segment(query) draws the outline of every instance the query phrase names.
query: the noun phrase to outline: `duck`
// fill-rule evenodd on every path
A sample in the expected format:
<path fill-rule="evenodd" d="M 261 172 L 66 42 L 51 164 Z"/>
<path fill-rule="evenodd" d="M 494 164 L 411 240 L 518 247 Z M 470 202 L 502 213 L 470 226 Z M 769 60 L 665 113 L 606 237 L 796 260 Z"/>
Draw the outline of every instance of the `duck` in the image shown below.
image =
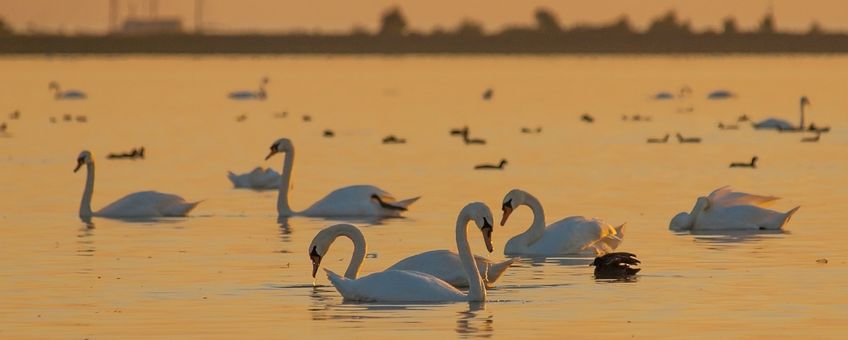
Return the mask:
<path fill-rule="evenodd" d="M 133 148 L 131 152 L 125 153 L 111 153 L 107 155 L 107 159 L 134 159 L 139 158 L 143 159 L 145 156 L 145 148 L 143 147 L 137 148 L 139 149 Z"/>
<path fill-rule="evenodd" d="M 487 142 L 483 139 L 477 138 L 471 138 L 470 139 L 469 134 L 467 129 L 463 135 L 463 140 L 466 145 L 485 145 L 486 143 Z"/>
<path fill-rule="evenodd" d="M 587 123 L 593 123 L 595 119 L 590 115 L 588 113 L 584 113 L 584 114 L 580 116 L 581 120 Z"/>
<path fill-rule="evenodd" d="M 784 213 L 764 208 L 764 206 L 770 204 L 780 198 L 773 196 L 764 196 L 732 191 L 729 185 L 715 190 L 707 196 L 698 197 L 695 205 L 691 212 L 682 212 L 673 217 L 669 225 L 669 229 L 676 232 L 698 230 L 781 230 L 801 206 L 797 206 Z"/>
<path fill-rule="evenodd" d="M 398 137 L 394 135 L 390 135 L 383 138 L 382 141 L 383 144 L 404 144 L 406 143 L 406 139 Z"/>
<path fill-rule="evenodd" d="M 485 204 L 478 202 L 472 202 L 464 207 L 457 218 L 456 227 L 456 244 L 461 264 L 467 280 L 469 284 L 467 293 L 462 292 L 447 282 L 427 273 L 411 270 L 389 270 L 373 273 L 357 279 L 352 279 L 336 274 L 328 269 L 324 269 L 329 280 L 346 301 L 369 302 L 414 303 L 458 302 L 482 302 L 486 300 L 486 287 L 471 252 L 468 240 L 468 223 L 473 221 L 482 233 L 487 250 L 491 252 L 493 248 L 491 243 L 492 227 L 491 223 L 492 219 L 491 212 Z"/>
<path fill-rule="evenodd" d="M 487 169 L 494 170 L 502 170 L 507 163 L 507 159 L 501 159 L 498 165 L 490 164 L 480 164 L 475 166 L 474 169 L 481 170 Z"/>
<path fill-rule="evenodd" d="M 281 182 L 281 174 L 270 168 L 257 167 L 247 173 L 237 175 L 231 171 L 228 171 L 228 177 L 235 188 L 243 188 L 255 190 L 273 190 L 278 188 Z"/>
<path fill-rule="evenodd" d="M 522 133 L 528 134 L 537 133 L 535 134 L 541 133 L 542 129 L 542 127 L 538 127 L 534 129 L 532 129 L 528 127 L 522 127 L 521 130 Z"/>
<path fill-rule="evenodd" d="M 483 100 L 488 101 L 489 101 L 492 99 L 493 95 L 493 90 L 492 88 L 488 88 L 487 91 L 486 89 L 482 95 Z"/>
<path fill-rule="evenodd" d="M 270 152 L 266 157 L 266 161 L 278 153 L 285 154 L 277 202 L 277 209 L 279 217 L 287 217 L 296 215 L 314 217 L 374 217 L 378 218 L 393 217 L 400 217 L 402 212 L 407 211 L 409 206 L 421 197 L 416 197 L 398 201 L 389 193 L 375 186 L 369 185 L 356 185 L 343 187 L 332 192 L 303 211 L 296 212 L 290 208 L 288 195 L 292 174 L 294 158 L 294 145 L 288 138 L 280 138 L 271 145 Z"/>
<path fill-rule="evenodd" d="M 679 143 L 699 143 L 701 142 L 701 138 L 697 137 L 684 137 L 678 132 L 676 135 Z"/>
<path fill-rule="evenodd" d="M 260 82 L 259 89 L 256 91 L 244 90 L 238 91 L 234 91 L 229 93 L 228 97 L 233 100 L 264 100 L 267 98 L 267 94 L 265 88 L 269 81 L 269 77 L 263 77 Z"/>
<path fill-rule="evenodd" d="M 54 100 L 82 100 L 87 98 L 87 96 L 84 92 L 77 90 L 70 90 L 62 91 L 60 86 L 58 82 L 53 81 L 48 84 L 48 89 L 54 91 Z"/>
<path fill-rule="evenodd" d="M 667 143 L 668 140 L 670 136 L 669 134 L 664 134 L 666 135 L 662 138 L 649 138 L 647 139 L 647 143 Z"/>
<path fill-rule="evenodd" d="M 312 274 L 314 278 L 331 245 L 339 237 L 347 237 L 353 242 L 354 248 L 352 256 L 344 275 L 345 278 L 354 280 L 358 278 L 362 263 L 366 256 L 367 248 L 365 237 L 359 228 L 350 224 L 338 224 L 323 229 L 315 236 L 308 249 L 309 254 L 312 264 Z M 431 275 L 456 287 L 468 287 L 468 282 L 459 256 L 456 252 L 448 250 L 432 250 L 408 257 L 387 268 L 386 270 L 411 270 Z M 498 280 L 514 261 L 514 258 L 499 263 L 493 262 L 483 257 L 475 255 L 474 258 L 484 282 L 488 287 Z"/>
<path fill-rule="evenodd" d="M 97 211 L 92 211 L 91 204 L 94 185 L 94 159 L 91 151 L 83 150 L 77 158 L 77 164 L 74 170 L 75 174 L 85 164 L 87 173 L 85 186 L 79 210 L 79 216 L 83 221 L 88 221 L 93 217 L 118 218 L 145 218 L 168 217 L 184 217 L 202 201 L 188 202 L 178 195 L 149 191 L 145 191 L 129 194 Z"/>
<path fill-rule="evenodd" d="M 330 138 L 331 138 L 335 136 L 335 133 L 331 130 L 329 129 L 325 129 L 323 132 L 323 137 Z"/>
<path fill-rule="evenodd" d="M 757 122 L 752 124 L 755 129 L 771 129 L 786 132 L 802 131 L 804 129 L 805 115 L 805 107 L 811 105 L 810 100 L 805 96 L 800 97 L 800 122 L 798 126 L 792 124 L 785 120 L 776 118 L 771 118 Z"/>
<path fill-rule="evenodd" d="M 615 227 L 599 219 L 580 216 L 571 216 L 546 226 L 544 211 L 538 199 L 525 191 L 518 189 L 513 189 L 504 196 L 502 207 L 503 213 L 500 225 L 504 226 L 514 209 L 523 205 L 528 206 L 533 213 L 533 221 L 530 227 L 524 232 L 510 239 L 506 244 L 504 254 L 508 256 L 556 256 L 578 254 L 590 254 L 599 255 L 614 251 L 623 240 L 625 224 Z"/>
<path fill-rule="evenodd" d="M 732 168 L 738 167 L 749 168 L 756 168 L 756 163 L 758 159 L 758 157 L 757 156 L 753 156 L 750 162 L 751 163 L 735 162 L 731 163 L 729 167 Z"/>
<path fill-rule="evenodd" d="M 595 266 L 594 275 L 596 279 L 614 279 L 618 280 L 630 278 L 639 272 L 642 268 L 633 268 L 641 263 L 637 258 L 635 254 L 624 252 L 613 252 L 596 257 L 593 262 L 588 266 Z"/>
<path fill-rule="evenodd" d="M 467 134 L 469 129 L 468 126 L 465 126 L 461 128 L 454 128 L 450 130 L 449 134 L 452 136 L 462 136 Z"/>

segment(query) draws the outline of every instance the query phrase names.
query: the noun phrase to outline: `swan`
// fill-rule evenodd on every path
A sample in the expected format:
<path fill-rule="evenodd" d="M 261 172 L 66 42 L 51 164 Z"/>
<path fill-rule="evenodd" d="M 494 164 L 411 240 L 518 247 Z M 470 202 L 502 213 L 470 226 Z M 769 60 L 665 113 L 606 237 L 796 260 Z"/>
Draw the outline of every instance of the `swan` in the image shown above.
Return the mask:
<path fill-rule="evenodd" d="M 804 129 L 805 115 L 805 107 L 812 104 L 806 96 L 802 96 L 800 99 L 800 122 L 799 126 L 795 126 L 783 119 L 771 118 L 752 124 L 755 129 L 775 129 L 781 131 L 801 131 Z"/>
<path fill-rule="evenodd" d="M 372 302 L 453 302 L 458 301 L 481 302 L 486 300 L 486 288 L 481 278 L 478 268 L 475 264 L 468 240 L 468 224 L 472 219 L 481 231 L 488 250 L 491 252 L 492 214 L 488 207 L 484 203 L 474 202 L 465 206 L 459 214 L 456 224 L 456 244 L 459 251 L 459 256 L 469 287 L 467 295 L 448 283 L 432 275 L 412 270 L 390 270 L 374 273 L 355 280 L 340 276 L 325 268 L 329 280 L 346 300 Z"/>
<path fill-rule="evenodd" d="M 501 159 L 499 163 L 497 165 L 491 164 L 480 164 L 475 166 L 474 169 L 481 170 L 491 169 L 496 170 L 502 170 L 505 166 L 508 163 L 506 159 Z"/>
<path fill-rule="evenodd" d="M 54 91 L 54 99 L 59 100 L 75 100 L 86 99 L 87 95 L 83 92 L 78 90 L 70 90 L 62 91 L 60 86 L 58 82 L 53 81 L 48 84 L 48 89 Z"/>
<path fill-rule="evenodd" d="M 460 257 L 457 253 L 447 250 L 434 250 L 411 256 L 404 259 L 391 266 L 386 270 L 413 270 L 434 276 L 456 287 L 468 287 L 468 281 L 465 276 Z M 349 224 L 338 224 L 323 229 L 315 236 L 308 249 L 313 267 L 312 274 L 314 278 L 322 260 L 325 256 L 334 240 L 341 236 L 347 237 L 353 242 L 354 248 L 353 255 L 344 276 L 345 278 L 356 280 L 367 250 L 365 238 L 359 228 Z M 488 284 L 495 282 L 514 261 L 510 260 L 499 263 L 495 263 L 483 257 L 475 256 L 475 261 L 480 272 L 487 276 L 482 279 Z"/>
<path fill-rule="evenodd" d="M 88 151 L 82 151 L 77 159 L 77 165 L 73 172 L 77 172 L 83 165 L 86 165 L 87 175 L 85 186 L 79 210 L 80 219 L 87 220 L 94 216 L 112 218 L 139 218 L 162 217 L 180 217 L 185 216 L 201 202 L 187 202 L 180 196 L 152 191 L 137 192 L 127 195 L 96 212 L 92 212 L 91 203 L 93 194 L 94 174 L 94 164 L 93 155 Z"/>
<path fill-rule="evenodd" d="M 396 201 L 390 194 L 377 187 L 369 185 L 358 185 L 343 187 L 332 192 L 305 210 L 298 212 L 292 211 L 289 205 L 288 193 L 291 179 L 294 157 L 294 148 L 292 142 L 286 138 L 281 138 L 272 144 L 266 160 L 278 153 L 285 153 L 277 203 L 278 216 L 288 216 L 299 215 L 315 217 L 400 217 L 400 213 L 407 210 L 409 206 L 421 197 L 416 197 L 400 201 Z"/>
<path fill-rule="evenodd" d="M 623 241 L 624 231 L 624 224 L 614 227 L 598 219 L 593 218 L 589 219 L 582 216 L 572 216 L 545 226 L 545 217 L 543 209 L 540 203 L 534 196 L 520 189 L 513 189 L 505 195 L 502 206 L 503 216 L 500 224 L 503 226 L 514 209 L 522 205 L 526 205 L 532 210 L 534 217 L 530 228 L 525 232 L 514 237 L 507 242 L 504 251 L 505 255 L 532 256 L 555 256 L 569 254 L 583 254 L 587 253 L 600 254 L 611 252 Z"/>
<path fill-rule="evenodd" d="M 270 168 L 255 167 L 251 172 L 238 175 L 230 171 L 228 173 L 228 177 L 235 188 L 246 188 L 256 190 L 272 190 L 279 187 L 281 180 L 281 174 Z"/>
<path fill-rule="evenodd" d="M 715 190 L 706 197 L 699 197 L 691 213 L 681 212 L 670 221 L 669 229 L 674 231 L 697 230 L 779 230 L 788 222 L 791 217 L 801 206 L 798 206 L 784 213 L 766 209 L 761 207 L 778 199 L 779 197 L 754 195 L 746 193 L 732 191 L 728 185 Z"/>
<path fill-rule="evenodd" d="M 642 268 L 635 268 L 631 267 L 642 263 L 637 259 L 635 254 L 624 252 L 615 252 L 596 257 L 592 263 L 588 266 L 595 266 L 594 275 L 596 279 L 625 279 L 634 275 L 639 272 Z"/>
<path fill-rule="evenodd" d="M 239 91 L 234 91 L 228 94 L 228 98 L 235 100 L 248 100 L 252 99 L 261 100 L 265 100 L 267 96 L 266 92 L 265 87 L 269 82 L 269 77 L 265 77 L 260 81 L 259 91 L 251 91 L 247 90 Z"/>

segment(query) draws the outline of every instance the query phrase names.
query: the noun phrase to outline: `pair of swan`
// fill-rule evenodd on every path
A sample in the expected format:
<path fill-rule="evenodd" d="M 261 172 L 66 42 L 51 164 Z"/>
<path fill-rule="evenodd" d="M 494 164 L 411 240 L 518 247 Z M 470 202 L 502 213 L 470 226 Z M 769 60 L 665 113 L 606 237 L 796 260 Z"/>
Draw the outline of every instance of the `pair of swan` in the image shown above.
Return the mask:
<path fill-rule="evenodd" d="M 288 195 L 291 179 L 295 152 L 292 142 L 286 138 L 281 138 L 271 145 L 270 152 L 265 159 L 269 159 L 277 153 L 284 153 L 283 168 L 278 192 L 277 209 L 279 216 L 284 217 L 297 215 L 315 217 L 399 217 L 402 212 L 407 210 L 409 206 L 421 197 L 416 197 L 404 200 L 398 201 L 387 192 L 375 186 L 369 185 L 354 185 L 341 188 L 332 192 L 303 211 L 296 212 L 290 208 Z"/>
<path fill-rule="evenodd" d="M 279 187 L 281 180 L 281 174 L 270 168 L 255 167 L 251 172 L 238 175 L 232 172 L 228 172 L 228 177 L 235 188 L 244 188 L 256 190 L 272 190 Z"/>
<path fill-rule="evenodd" d="M 774 118 L 770 118 L 753 124 L 753 127 L 757 129 L 773 129 L 781 131 L 803 131 L 805 127 L 805 107 L 812 104 L 806 96 L 802 96 L 800 99 L 800 121 L 798 126 L 795 126 L 787 121 L 782 119 Z"/>
<path fill-rule="evenodd" d="M 690 213 L 682 212 L 677 215 L 671 220 L 669 229 L 674 231 L 697 230 L 780 230 L 785 225 L 800 206 L 794 208 L 785 213 L 770 210 L 762 207 L 780 198 L 772 196 L 764 196 L 732 191 L 728 185 L 714 191 L 706 197 L 699 197 L 694 207 Z"/>
<path fill-rule="evenodd" d="M 98 211 L 92 212 L 91 203 L 93 194 L 94 176 L 94 164 L 93 155 L 88 151 L 82 151 L 77 159 L 77 164 L 74 170 L 75 173 L 84 165 L 86 166 L 87 176 L 84 190 L 79 210 L 80 219 L 88 220 L 92 217 L 123 218 L 179 217 L 185 216 L 201 202 L 187 202 L 180 196 L 152 191 L 147 191 L 132 193 L 110 204 Z"/>
<path fill-rule="evenodd" d="M 258 91 L 252 91 L 248 90 L 236 91 L 229 93 L 228 97 L 233 100 L 249 100 L 253 99 L 258 100 L 265 100 L 267 96 L 266 92 L 265 87 L 269 82 L 269 78 L 265 77 L 261 80 Z"/>
<path fill-rule="evenodd" d="M 87 95 L 83 92 L 78 90 L 68 90 L 62 91 L 60 86 L 58 82 L 53 81 L 48 84 L 48 89 L 54 91 L 54 99 L 59 100 L 75 100 L 86 99 Z"/>
<path fill-rule="evenodd" d="M 459 261 L 468 285 L 468 293 L 463 293 L 448 282 L 434 275 L 420 271 L 432 269 L 432 263 L 422 263 L 423 267 L 410 265 L 398 268 L 398 264 L 384 271 L 370 274 L 360 278 L 355 278 L 364 253 L 364 238 L 353 241 L 363 244 L 356 248 L 353 260 L 345 276 L 340 276 L 325 268 L 328 278 L 345 300 L 369 302 L 454 302 L 458 301 L 481 302 L 486 300 L 486 286 L 480 274 L 479 265 L 472 254 L 468 240 L 468 224 L 473 220 L 482 233 L 487 248 L 491 253 L 492 213 L 484 203 L 475 202 L 467 205 L 461 210 L 456 222 L 455 235 Z M 320 244 L 312 243 L 308 251 L 313 263 L 313 275 L 320 263 L 322 251 L 326 253 L 326 248 L 318 249 L 327 241 L 320 241 L 331 237 L 332 233 L 325 235 L 318 234 Z M 350 226 L 343 226 L 337 228 L 351 232 Z M 423 254 L 416 256 L 428 256 Z"/>

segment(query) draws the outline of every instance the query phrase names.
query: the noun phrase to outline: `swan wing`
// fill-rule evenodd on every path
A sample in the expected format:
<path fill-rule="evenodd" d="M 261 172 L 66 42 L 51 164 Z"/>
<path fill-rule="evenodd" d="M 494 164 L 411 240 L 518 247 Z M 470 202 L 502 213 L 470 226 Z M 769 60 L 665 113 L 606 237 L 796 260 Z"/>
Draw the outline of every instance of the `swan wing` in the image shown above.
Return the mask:
<path fill-rule="evenodd" d="M 338 275 L 329 270 L 325 269 L 329 279 L 345 300 L 368 302 L 434 302 L 467 301 L 466 295 L 447 283 L 431 275 L 414 271 L 390 270 L 371 274 L 355 280 L 348 279 Z"/>
<path fill-rule="evenodd" d="M 724 206 L 741 205 L 748 205 L 763 206 L 774 201 L 779 199 L 779 197 L 773 196 L 764 196 L 732 191 L 729 185 L 717 189 L 708 195 L 708 199 L 712 205 Z"/>
<path fill-rule="evenodd" d="M 581 216 L 572 216 L 553 223 L 547 226 L 543 235 L 538 241 L 527 247 L 528 255 L 548 256 L 552 256 L 572 254 L 595 254 L 599 252 L 595 248 L 603 245 L 598 243 L 607 236 L 615 234 L 615 229 L 607 223 L 595 218 L 588 218 Z"/>
<path fill-rule="evenodd" d="M 459 255 L 455 252 L 448 250 L 432 250 L 408 257 L 396 263 L 386 270 L 411 270 L 431 275 L 456 287 L 468 287 L 468 282 Z M 499 263 L 495 263 L 483 257 L 475 255 L 475 261 L 479 271 L 487 283 L 493 283 L 503 274 L 508 267 L 512 264 L 513 260 L 509 260 Z"/>
<path fill-rule="evenodd" d="M 388 193 L 377 187 L 369 185 L 355 185 L 338 189 L 332 192 L 305 210 L 304 214 L 308 216 L 370 216 L 393 217 L 399 216 L 402 211 L 406 209 L 405 206 L 398 208 L 386 208 L 385 205 L 392 205 L 397 201 Z M 409 200 L 401 201 L 402 204 L 408 205 L 414 202 L 414 198 Z M 380 203 L 371 197 L 376 194 L 384 204 Z"/>
<path fill-rule="evenodd" d="M 770 118 L 753 124 L 754 128 L 759 129 L 782 129 L 786 130 L 794 128 L 792 124 L 782 119 Z"/>
<path fill-rule="evenodd" d="M 787 213 L 783 213 L 752 205 L 735 205 L 727 207 L 719 207 L 705 211 L 698 215 L 693 229 L 706 230 L 750 230 L 781 229 L 798 208 L 796 208 Z"/>
<path fill-rule="evenodd" d="M 137 218 L 150 217 L 177 216 L 184 216 L 196 206 L 200 202 L 188 203 L 181 197 L 173 194 L 169 194 L 152 191 L 145 191 L 143 192 L 138 192 L 127 195 L 103 208 L 95 214 L 96 216 Z"/>

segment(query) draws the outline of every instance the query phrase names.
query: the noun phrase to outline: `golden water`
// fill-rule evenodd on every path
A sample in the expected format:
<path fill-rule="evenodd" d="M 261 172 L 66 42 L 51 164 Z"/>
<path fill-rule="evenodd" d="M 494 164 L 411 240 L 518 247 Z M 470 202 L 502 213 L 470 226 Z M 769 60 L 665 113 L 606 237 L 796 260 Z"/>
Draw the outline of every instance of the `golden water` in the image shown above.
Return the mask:
<path fill-rule="evenodd" d="M 847 57 L 679 57 L 620 57 L 156 57 L 7 58 L 0 60 L 0 115 L 19 108 L 21 120 L 0 119 L 10 125 L 0 147 L 0 338 L 177 338 L 432 337 L 551 337 L 764 336 L 841 337 L 848 326 L 848 237 L 845 232 L 848 167 L 848 100 L 844 87 L 848 66 Z M 297 149 L 291 202 L 299 210 L 337 187 L 363 183 L 379 185 L 399 198 L 423 196 L 403 218 L 362 226 L 373 258 L 366 259 L 362 273 L 376 272 L 411 254 L 433 249 L 454 249 L 453 226 L 458 210 L 469 201 L 487 202 L 499 219 L 501 198 L 511 188 L 523 188 L 543 202 L 549 222 L 571 215 L 594 216 L 629 227 L 620 250 L 638 253 L 644 270 L 635 283 L 594 282 L 588 260 L 566 258 L 526 259 L 509 270 L 483 304 L 393 305 L 345 303 L 322 274 L 313 289 L 307 246 L 317 231 L 334 222 L 296 217 L 281 226 L 276 220 L 275 193 L 233 190 L 225 172 L 246 172 L 259 165 L 281 168 L 282 156 L 263 161 L 270 144 L 280 137 L 291 137 Z M 782 196 L 775 210 L 803 205 L 782 234 L 676 235 L 666 229 L 673 214 L 691 209 L 696 197 L 728 183 L 741 191 Z M 76 217 L 85 174 L 72 172 L 79 151 L 94 151 L 98 165 L 93 207 L 97 209 L 131 191 L 157 190 L 205 201 L 187 218 L 144 223 L 97 219 L 88 227 Z M 811 97 L 807 120 L 834 128 L 817 143 L 800 143 L 803 134 L 754 131 L 744 123 L 737 132 L 718 130 L 717 122 L 731 123 L 743 113 L 755 118 L 782 117 L 796 123 L 799 96 Z M 493 259 L 501 259 L 504 242 L 530 225 L 529 209 L 517 210 L 506 227 L 495 227 Z M 271 77 L 268 101 L 234 102 L 225 98 L 228 91 L 255 88 L 261 76 Z M 345 269 L 353 246 L 343 238 L 330 249 L 323 266 L 339 272 Z M 50 80 L 88 92 L 88 101 L 54 101 L 46 86 Z M 646 145 L 645 138 L 678 132 L 704 139 L 699 145 Z M 657 90 L 675 91 L 685 84 L 693 89 L 692 97 L 662 103 L 648 99 Z M 447 130 L 469 124 L 474 137 L 487 138 L 486 146 L 465 146 Z M 144 145 L 148 158 L 142 161 L 109 161 L 105 155 Z M 502 158 L 510 160 L 506 171 L 474 172 L 473 165 Z M 704 99 L 707 92 L 720 87 L 740 93 L 737 99 L 715 102 Z M 759 169 L 728 169 L 729 162 L 746 161 L 754 154 L 760 157 Z M 382 145 L 379 140 L 390 133 L 408 139 L 407 145 Z M 61 122 L 64 113 L 88 116 L 88 123 Z M 623 114 L 652 116 L 651 122 L 621 121 Z M 495 89 L 492 102 L 481 101 L 480 94 L 488 87 Z M 476 253 L 486 253 L 477 234 L 470 241 Z M 522 127 L 543 127 L 542 134 L 521 134 Z M 597 118 L 593 125 L 578 120 L 585 111 Z M 323 129 L 335 130 L 335 138 L 322 138 Z M 310 124 L 300 121 L 304 113 L 314 117 Z M 693 113 L 676 112 L 691 105 Z M 288 118 L 273 117 L 286 110 Z"/>

